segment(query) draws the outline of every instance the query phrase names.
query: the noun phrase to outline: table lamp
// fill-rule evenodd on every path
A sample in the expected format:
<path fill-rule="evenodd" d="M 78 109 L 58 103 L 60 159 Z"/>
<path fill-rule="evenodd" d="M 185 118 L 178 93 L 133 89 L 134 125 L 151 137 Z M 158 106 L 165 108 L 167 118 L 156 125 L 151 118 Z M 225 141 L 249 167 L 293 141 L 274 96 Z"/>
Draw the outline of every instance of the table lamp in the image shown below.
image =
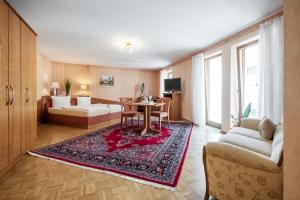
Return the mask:
<path fill-rule="evenodd" d="M 52 82 L 51 86 L 52 90 L 53 88 L 54 96 L 57 96 L 57 92 L 58 94 L 57 90 L 61 87 L 60 86 L 58 82 Z"/>
<path fill-rule="evenodd" d="M 80 87 L 81 92 L 82 90 L 82 94 L 80 95 L 84 96 L 86 94 L 84 94 L 86 90 L 87 92 L 88 86 L 87 84 L 81 84 Z"/>

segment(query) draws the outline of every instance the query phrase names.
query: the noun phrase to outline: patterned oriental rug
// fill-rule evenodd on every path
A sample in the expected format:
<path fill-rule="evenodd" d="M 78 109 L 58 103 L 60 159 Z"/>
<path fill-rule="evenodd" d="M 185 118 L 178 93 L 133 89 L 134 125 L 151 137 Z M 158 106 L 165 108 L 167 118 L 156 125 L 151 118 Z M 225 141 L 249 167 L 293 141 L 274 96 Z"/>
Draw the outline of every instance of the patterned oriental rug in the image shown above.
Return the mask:
<path fill-rule="evenodd" d="M 141 183 L 165 189 L 174 190 L 178 182 L 189 143 L 190 136 L 192 131 L 192 123 L 188 122 L 171 122 L 170 128 L 166 123 L 162 123 L 162 130 L 160 134 L 148 133 L 142 136 L 139 135 L 139 130 L 130 128 L 121 129 L 119 124 L 108 127 L 86 135 L 80 136 L 58 143 L 28 152 L 31 155 L 60 162 L 74 166 L 96 171 L 102 172 Z M 156 123 L 153 127 L 158 128 Z"/>

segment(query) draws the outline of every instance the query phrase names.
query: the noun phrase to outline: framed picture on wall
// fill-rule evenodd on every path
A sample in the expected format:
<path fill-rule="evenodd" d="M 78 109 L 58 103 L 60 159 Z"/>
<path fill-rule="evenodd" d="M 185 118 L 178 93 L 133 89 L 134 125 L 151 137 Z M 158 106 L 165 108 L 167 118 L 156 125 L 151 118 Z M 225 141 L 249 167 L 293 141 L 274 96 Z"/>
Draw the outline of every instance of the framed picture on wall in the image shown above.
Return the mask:
<path fill-rule="evenodd" d="M 106 75 L 102 75 L 100 76 L 99 85 L 102 86 L 114 86 L 114 76 Z"/>

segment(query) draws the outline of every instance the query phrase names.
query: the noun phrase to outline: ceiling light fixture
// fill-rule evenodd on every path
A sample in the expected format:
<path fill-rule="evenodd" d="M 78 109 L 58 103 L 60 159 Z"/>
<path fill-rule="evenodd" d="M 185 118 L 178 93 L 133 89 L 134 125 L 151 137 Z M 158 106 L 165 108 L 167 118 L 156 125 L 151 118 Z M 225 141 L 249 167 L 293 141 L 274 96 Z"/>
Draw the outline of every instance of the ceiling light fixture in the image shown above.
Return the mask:
<path fill-rule="evenodd" d="M 134 40 L 124 40 L 119 42 L 120 51 L 122 52 L 126 51 L 130 54 L 133 54 L 135 52 L 139 52 L 140 50 L 141 44 Z"/>

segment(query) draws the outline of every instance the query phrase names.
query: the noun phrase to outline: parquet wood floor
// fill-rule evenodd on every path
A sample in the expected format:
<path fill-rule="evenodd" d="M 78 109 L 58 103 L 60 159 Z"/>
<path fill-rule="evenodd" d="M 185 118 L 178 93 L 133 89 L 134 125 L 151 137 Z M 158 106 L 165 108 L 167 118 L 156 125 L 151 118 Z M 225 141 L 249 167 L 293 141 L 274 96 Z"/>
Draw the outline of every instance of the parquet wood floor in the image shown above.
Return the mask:
<path fill-rule="evenodd" d="M 0 199 L 6 200 L 15 199 L 29 199 L 46 200 L 59 199 L 90 200 L 98 199 L 99 200 L 165 200 L 169 199 L 174 200 L 198 200 L 203 199 L 205 188 L 205 183 L 202 159 L 202 146 L 209 141 L 217 140 L 221 135 L 217 129 L 206 127 L 194 127 L 187 155 L 179 182 L 178 186 L 174 192 L 145 185 L 101 173 L 78 168 L 55 162 L 27 155 L 23 155 L 20 159 L 0 180 Z M 38 126 L 38 139 L 34 146 L 36 148 L 62 141 L 94 130 L 100 127 L 87 130 L 51 124 L 43 124 Z"/>

